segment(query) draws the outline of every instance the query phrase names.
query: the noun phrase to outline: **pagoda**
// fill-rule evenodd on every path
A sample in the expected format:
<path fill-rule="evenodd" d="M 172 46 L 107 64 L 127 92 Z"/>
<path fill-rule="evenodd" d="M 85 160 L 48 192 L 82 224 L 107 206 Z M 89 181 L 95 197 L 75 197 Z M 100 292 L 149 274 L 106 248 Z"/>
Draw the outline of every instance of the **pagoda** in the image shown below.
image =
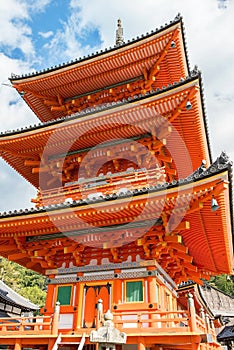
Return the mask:
<path fill-rule="evenodd" d="M 12 85 L 40 120 L 40 124 L 0 133 L 0 152 L 3 159 L 38 190 L 33 208 L 2 213 L 0 219 L 0 255 L 48 278 L 48 288 L 45 306 L 29 326 L 24 318 L 13 328 L 4 320 L 0 320 L 0 344 L 10 349 L 77 349 L 128 349 L 146 350 L 222 349 L 217 341 L 211 315 L 197 312 L 194 301 L 196 295 L 186 293 L 187 304 L 179 301 L 176 287 L 183 282 L 192 281 L 198 284 L 216 274 L 232 274 L 233 268 L 232 234 L 233 230 L 231 163 L 224 152 L 213 162 L 211 155 L 201 76 L 196 66 L 192 71 L 189 66 L 182 19 L 179 14 L 175 19 L 150 33 L 124 42 L 122 25 L 119 19 L 115 46 L 45 70 L 21 76 L 12 75 L 10 79 Z"/>

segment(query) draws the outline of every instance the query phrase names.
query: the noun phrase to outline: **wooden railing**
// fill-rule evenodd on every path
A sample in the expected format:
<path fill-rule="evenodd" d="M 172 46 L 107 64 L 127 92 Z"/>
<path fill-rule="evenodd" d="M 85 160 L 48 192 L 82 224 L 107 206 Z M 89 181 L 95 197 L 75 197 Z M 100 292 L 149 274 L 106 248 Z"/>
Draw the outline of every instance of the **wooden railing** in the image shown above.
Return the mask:
<path fill-rule="evenodd" d="M 167 334 L 174 333 L 182 334 L 191 332 L 203 334 L 209 333 L 214 341 L 216 339 L 214 330 L 208 325 L 206 320 L 196 315 L 193 320 L 188 310 L 172 311 L 144 310 L 123 310 L 116 310 L 113 314 L 115 327 L 128 334 L 138 334 L 140 328 L 141 335 L 158 334 L 162 332 Z M 24 337 L 28 335 L 40 335 L 45 337 L 49 335 L 58 335 L 61 331 L 58 327 L 58 319 L 59 315 L 58 313 L 51 316 L 25 317 L 4 318 L 0 318 L 0 336 L 13 335 L 23 336 Z M 82 336 L 84 329 L 80 328 L 75 330 L 75 334 L 78 336 Z M 87 334 L 94 328 L 86 329 Z M 67 329 L 65 333 L 70 333 Z"/>
<path fill-rule="evenodd" d="M 205 320 L 204 320 L 200 317 L 197 315 L 195 316 L 196 320 L 196 325 L 198 330 L 202 333 L 206 333 L 209 327 L 208 326 Z"/>
<path fill-rule="evenodd" d="M 4 318 L 0 318 L 0 334 L 2 333 L 9 332 L 12 334 L 16 333 L 33 334 L 52 334 L 53 330 L 53 318 L 50 316 L 39 316 L 35 317 L 16 317 L 12 318 L 8 317 Z"/>
<path fill-rule="evenodd" d="M 48 190 L 44 190 L 38 198 L 32 201 L 37 202 L 37 205 L 49 205 L 59 203 L 64 200 L 64 197 L 72 197 L 73 200 L 80 200 L 83 196 L 87 196 L 96 192 L 102 192 L 103 195 L 110 194 L 117 191 L 117 190 L 121 191 L 121 188 L 141 188 L 145 186 L 149 186 L 154 185 L 161 183 L 162 184 L 166 181 L 166 177 L 164 168 L 154 168 L 156 169 L 147 170 L 141 169 L 133 171 L 128 171 L 110 174 L 109 175 L 101 176 L 90 179 L 86 179 L 80 180 L 70 184 L 71 185 L 67 184 L 63 187 Z"/>
<path fill-rule="evenodd" d="M 132 328 L 148 328 L 152 330 L 153 327 L 155 331 L 161 332 L 165 327 L 168 331 L 169 328 L 183 328 L 184 331 L 189 331 L 190 328 L 189 323 L 189 318 L 188 311 L 150 311 L 127 311 L 115 312 L 114 317 L 114 322 L 117 328 L 123 329 Z"/>
<path fill-rule="evenodd" d="M 215 340 L 215 333 L 213 329 L 208 325 L 205 319 L 203 319 L 197 315 L 195 316 L 195 320 L 192 320 L 189 310 L 173 311 L 160 311 L 156 310 L 148 311 L 131 311 L 133 310 L 118 311 L 116 310 L 114 314 L 114 322 L 116 327 L 121 330 L 127 333 L 134 330 L 138 333 L 140 328 L 142 333 L 148 333 L 152 332 L 156 333 L 165 332 L 169 332 L 167 333 L 178 331 L 182 333 L 187 332 L 197 332 L 203 334 L 207 333 L 211 334 L 213 339 Z"/>

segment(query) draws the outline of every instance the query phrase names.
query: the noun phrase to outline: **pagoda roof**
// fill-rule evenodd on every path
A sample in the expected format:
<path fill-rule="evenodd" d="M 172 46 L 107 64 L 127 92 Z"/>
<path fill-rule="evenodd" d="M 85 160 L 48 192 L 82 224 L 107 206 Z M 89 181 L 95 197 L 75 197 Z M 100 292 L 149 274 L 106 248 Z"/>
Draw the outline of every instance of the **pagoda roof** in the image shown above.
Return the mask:
<path fill-rule="evenodd" d="M 1 302 L 14 306 L 21 309 L 22 313 L 24 311 L 34 311 L 39 309 L 39 306 L 31 302 L 27 299 L 22 296 L 13 290 L 2 281 L 0 279 L 0 298 Z"/>
<path fill-rule="evenodd" d="M 193 72 L 190 77 L 173 85 L 142 95 L 142 94 L 130 99 L 87 110 L 68 117 L 43 123 L 25 128 L 5 132 L 0 134 L 0 146 L 1 156 L 8 163 L 34 186 L 39 188 L 39 172 L 35 173 L 29 166 L 25 165 L 25 160 L 41 161 L 41 155 L 48 159 L 59 157 L 64 158 L 66 154 L 86 152 L 95 146 L 113 139 L 113 128 L 115 128 L 114 138 L 125 138 L 130 140 L 137 135 L 146 134 L 150 137 L 152 127 L 157 128 L 159 136 L 164 134 L 160 131 L 164 127 L 163 122 L 167 123 L 166 127 L 175 130 L 183 142 L 189 154 L 193 169 L 197 168 L 204 158 L 210 164 L 211 160 L 207 126 L 204 110 L 201 78 L 199 72 Z M 169 150 L 173 148 L 176 159 L 176 166 L 182 169 L 179 175 L 183 177 L 187 177 L 189 168 L 184 161 L 182 146 L 178 144 L 172 133 L 166 146 Z M 192 104 L 192 109 L 185 108 L 188 102 Z M 52 175 L 48 174 L 48 181 Z M 159 141 L 163 141 L 163 135 Z"/>
<path fill-rule="evenodd" d="M 142 248 L 147 253 L 147 240 L 154 245 L 159 255 L 159 263 L 171 277 L 173 271 L 169 264 L 177 262 L 187 270 L 180 278 L 196 280 L 206 274 L 232 273 L 233 264 L 232 257 L 232 234 L 233 230 L 232 215 L 232 209 L 230 205 L 231 192 L 230 165 L 216 162 L 202 175 L 195 174 L 183 180 L 167 184 L 154 186 L 140 190 L 135 189 L 127 192 L 105 196 L 98 195 L 92 199 L 88 198 L 70 203 L 63 203 L 42 208 L 3 213 L 0 219 L 0 254 L 7 258 L 39 272 L 45 273 L 46 269 L 61 267 L 63 263 L 70 262 L 76 257 L 77 261 L 88 265 L 87 254 L 90 260 L 98 255 L 116 254 L 116 250 L 134 250 L 140 254 Z M 153 220 L 152 226 L 161 226 L 161 215 L 163 208 L 165 213 L 173 215 L 173 211 L 178 210 L 177 215 L 182 215 L 180 224 L 170 232 L 170 221 L 163 224 L 168 226 L 169 231 L 165 238 L 165 242 L 160 243 L 154 230 L 150 231 L 149 226 L 146 231 L 144 224 L 149 225 L 149 221 Z M 124 247 L 115 247 L 113 240 L 118 239 L 126 230 L 124 223 L 130 224 L 127 228 L 128 233 Z M 211 200 L 213 195 L 220 204 L 220 208 L 216 212 L 211 211 Z M 182 237 L 182 242 L 177 244 L 175 239 L 178 234 Z M 88 241 L 95 239 L 95 247 L 90 247 Z M 147 239 L 147 230 L 151 233 Z"/>
<path fill-rule="evenodd" d="M 94 94 L 101 90 L 106 89 L 108 90 L 119 85 L 125 85 L 133 83 L 137 80 L 145 82 L 146 86 L 152 86 L 152 89 L 161 88 L 175 82 L 189 75 L 189 69 L 184 36 L 182 18 L 178 15 L 174 20 L 162 27 L 126 43 L 79 59 L 37 72 L 20 76 L 14 75 L 9 79 L 13 85 L 41 121 L 46 121 L 60 118 L 67 115 L 66 111 L 50 108 L 51 104 L 58 107 L 69 101 L 77 99 L 81 97 Z"/>

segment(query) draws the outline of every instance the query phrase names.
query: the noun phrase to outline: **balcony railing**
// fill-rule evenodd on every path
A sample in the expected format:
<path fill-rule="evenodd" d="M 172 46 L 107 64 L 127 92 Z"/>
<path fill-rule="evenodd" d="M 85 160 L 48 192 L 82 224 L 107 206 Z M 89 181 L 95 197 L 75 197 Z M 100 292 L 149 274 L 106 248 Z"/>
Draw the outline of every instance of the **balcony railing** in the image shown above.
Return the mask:
<path fill-rule="evenodd" d="M 34 334 L 43 335 L 53 334 L 54 329 L 53 324 L 53 317 L 51 316 L 40 316 L 36 317 L 28 317 L 0 318 L 0 335 L 7 333 L 12 335 L 15 334 Z"/>
<path fill-rule="evenodd" d="M 153 333 L 167 332 L 169 333 L 178 330 L 181 332 L 196 332 L 202 334 L 208 333 L 212 335 L 213 340 L 215 340 L 215 332 L 213 328 L 208 324 L 206 320 L 195 314 L 195 319 L 193 319 L 188 310 L 172 311 L 148 311 L 138 311 L 126 310 L 124 311 L 115 311 L 114 316 L 114 322 L 116 327 L 121 330 L 127 333 L 129 332 L 133 333 L 135 332 L 139 332 L 139 327 L 141 330 L 141 334 L 155 332 Z"/>
<path fill-rule="evenodd" d="M 146 336 L 151 333 L 158 334 L 162 332 L 170 334 L 178 331 L 181 333 L 187 333 L 194 332 L 202 334 L 210 333 L 215 342 L 215 331 L 208 325 L 206 320 L 195 314 L 195 319 L 191 317 L 189 310 L 171 311 L 145 310 L 137 311 L 127 310 L 121 311 L 116 310 L 113 314 L 115 327 L 128 334 L 137 334 L 141 328 L 141 334 Z M 18 336 L 36 335 L 41 336 L 56 335 L 60 333 L 75 333 L 78 337 L 83 335 L 84 329 L 83 327 L 71 330 L 66 329 L 65 331 L 59 329 L 59 314 L 55 314 L 51 316 L 23 317 L 5 318 L 0 318 L 0 337 L 7 334 L 10 336 L 18 334 Z M 86 327 L 85 331 L 87 335 L 94 328 L 87 329 Z M 100 320 L 98 325 L 101 326 Z"/>
<path fill-rule="evenodd" d="M 97 194 L 101 192 L 103 195 L 110 194 L 114 192 L 129 188 L 138 188 L 140 189 L 146 186 L 165 183 L 166 179 L 165 170 L 163 167 L 149 170 L 143 169 L 134 170 L 110 174 L 105 175 L 96 177 L 91 179 L 80 179 L 77 181 L 71 183 L 67 183 L 64 187 L 57 188 L 55 189 L 45 190 L 39 195 L 37 199 L 33 200 L 38 206 L 45 205 L 50 205 L 60 203 L 64 201 L 64 198 L 70 198 L 70 197 L 74 200 L 78 200 L 84 197 Z"/>

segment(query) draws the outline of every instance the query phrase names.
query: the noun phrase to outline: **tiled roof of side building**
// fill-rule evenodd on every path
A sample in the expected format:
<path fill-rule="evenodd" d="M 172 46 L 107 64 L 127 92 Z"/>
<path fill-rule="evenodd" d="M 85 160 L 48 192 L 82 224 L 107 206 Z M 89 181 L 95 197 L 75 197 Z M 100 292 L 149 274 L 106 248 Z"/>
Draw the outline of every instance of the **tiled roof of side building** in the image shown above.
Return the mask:
<path fill-rule="evenodd" d="M 5 302 L 20 308 L 23 311 L 34 311 L 39 309 L 39 306 L 31 302 L 30 301 L 19 294 L 6 285 L 3 281 L 0 280 L 0 299 L 3 299 Z"/>
<path fill-rule="evenodd" d="M 220 341 L 230 340 L 234 340 L 234 325 L 229 326 L 224 327 L 224 329 L 218 334 L 217 339 L 220 343 Z"/>
<path fill-rule="evenodd" d="M 214 317 L 225 316 L 234 317 L 234 297 L 233 297 L 214 287 L 207 283 L 206 282 L 203 286 L 199 286 L 199 291 L 202 297 L 206 302 L 211 310 L 214 316 Z"/>

